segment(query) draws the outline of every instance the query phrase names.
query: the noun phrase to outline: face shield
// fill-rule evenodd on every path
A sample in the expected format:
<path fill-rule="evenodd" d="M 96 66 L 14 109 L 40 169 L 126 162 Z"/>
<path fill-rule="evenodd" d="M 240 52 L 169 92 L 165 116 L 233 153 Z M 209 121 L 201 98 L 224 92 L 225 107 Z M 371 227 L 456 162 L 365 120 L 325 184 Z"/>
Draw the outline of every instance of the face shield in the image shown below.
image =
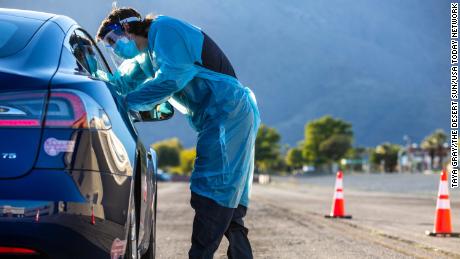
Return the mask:
<path fill-rule="evenodd" d="M 108 32 L 105 36 L 102 41 L 104 48 L 106 52 L 116 67 L 119 67 L 125 60 L 133 58 L 140 54 L 135 42 L 127 35 L 121 25 L 133 21 L 139 21 L 140 19 L 136 17 L 130 17 L 121 21 L 120 20 L 120 24 L 116 23 L 111 25 L 107 28 Z"/>

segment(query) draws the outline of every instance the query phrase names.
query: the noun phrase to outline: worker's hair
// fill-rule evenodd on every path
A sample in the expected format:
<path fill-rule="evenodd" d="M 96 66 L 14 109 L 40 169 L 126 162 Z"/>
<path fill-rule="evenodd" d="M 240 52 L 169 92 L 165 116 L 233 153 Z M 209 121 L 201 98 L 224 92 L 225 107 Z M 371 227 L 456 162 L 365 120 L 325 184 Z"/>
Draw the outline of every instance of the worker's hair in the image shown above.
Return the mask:
<path fill-rule="evenodd" d="M 147 15 L 145 19 L 142 18 L 139 12 L 132 8 L 122 7 L 124 8 L 119 8 L 113 9 L 107 17 L 102 21 L 97 33 L 96 38 L 98 40 L 102 40 L 110 31 L 109 26 L 119 23 L 122 20 L 131 17 L 138 17 L 142 21 L 133 21 L 128 24 L 126 31 L 129 33 L 134 34 L 139 36 L 148 37 L 148 30 L 150 26 L 152 21 L 156 18 L 153 14 Z"/>

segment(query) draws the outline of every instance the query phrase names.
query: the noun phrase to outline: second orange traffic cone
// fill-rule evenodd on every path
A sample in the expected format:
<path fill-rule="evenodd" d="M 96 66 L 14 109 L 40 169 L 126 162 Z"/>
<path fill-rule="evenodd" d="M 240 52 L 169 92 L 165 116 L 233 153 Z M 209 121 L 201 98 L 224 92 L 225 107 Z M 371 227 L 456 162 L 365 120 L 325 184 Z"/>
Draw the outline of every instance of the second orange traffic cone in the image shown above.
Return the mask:
<path fill-rule="evenodd" d="M 335 189 L 333 198 L 333 202 L 331 212 L 329 215 L 325 215 L 326 218 L 341 218 L 350 219 L 353 217 L 350 215 L 345 215 L 345 208 L 343 190 L 343 175 L 342 171 L 338 171 L 337 173 L 335 185 Z"/>
<path fill-rule="evenodd" d="M 95 221 L 94 209 L 94 205 L 92 205 L 91 210 L 91 224 L 94 225 L 95 225 L 96 222 Z"/>
<path fill-rule="evenodd" d="M 426 231 L 427 235 L 433 236 L 456 237 L 460 237 L 460 233 L 452 233 L 451 215 L 449 195 L 447 177 L 447 173 L 444 169 L 441 174 L 436 209 L 434 232 Z"/>

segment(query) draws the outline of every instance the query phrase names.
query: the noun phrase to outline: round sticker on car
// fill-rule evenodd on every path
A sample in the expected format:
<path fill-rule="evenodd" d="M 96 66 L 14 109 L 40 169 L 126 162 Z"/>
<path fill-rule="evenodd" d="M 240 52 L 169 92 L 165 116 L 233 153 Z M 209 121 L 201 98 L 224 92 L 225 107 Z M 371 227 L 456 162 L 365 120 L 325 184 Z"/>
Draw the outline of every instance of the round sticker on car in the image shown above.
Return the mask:
<path fill-rule="evenodd" d="M 57 156 L 59 153 L 64 152 L 73 152 L 75 144 L 75 141 L 69 140 L 59 140 L 55 138 L 48 138 L 44 143 L 44 149 L 46 153 L 50 156 Z"/>

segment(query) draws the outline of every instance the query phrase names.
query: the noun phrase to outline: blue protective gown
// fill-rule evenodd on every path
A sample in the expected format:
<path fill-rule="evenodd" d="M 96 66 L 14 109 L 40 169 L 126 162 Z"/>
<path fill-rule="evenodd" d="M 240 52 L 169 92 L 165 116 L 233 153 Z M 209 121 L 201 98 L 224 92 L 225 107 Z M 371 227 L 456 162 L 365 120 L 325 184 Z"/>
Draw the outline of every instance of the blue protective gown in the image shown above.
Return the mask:
<path fill-rule="evenodd" d="M 115 91 L 119 94 L 123 96 L 130 92 L 134 90 L 145 81 L 149 78 L 153 78 L 154 74 L 153 68 L 149 57 L 146 53 L 142 53 L 134 58 L 125 60 L 117 69 L 112 75 L 105 76 L 111 82 L 113 86 Z M 101 73 L 100 69 L 98 72 Z"/>
<path fill-rule="evenodd" d="M 171 97 L 188 109 L 187 116 L 192 126 L 198 133 L 198 137 L 196 149 L 197 155 L 191 178 L 190 188 L 193 192 L 209 198 L 226 207 L 235 208 L 239 205 L 248 206 L 253 177 L 255 139 L 260 122 L 260 118 L 255 98 L 249 88 L 245 87 L 236 79 L 230 76 L 212 71 L 196 64 L 202 64 L 201 55 L 204 37 L 200 29 L 182 21 L 166 16 L 159 16 L 151 25 L 148 37 L 148 50 L 155 73 L 154 78 L 145 82 L 126 96 L 126 102 L 129 108 L 135 110 L 147 110 Z"/>

